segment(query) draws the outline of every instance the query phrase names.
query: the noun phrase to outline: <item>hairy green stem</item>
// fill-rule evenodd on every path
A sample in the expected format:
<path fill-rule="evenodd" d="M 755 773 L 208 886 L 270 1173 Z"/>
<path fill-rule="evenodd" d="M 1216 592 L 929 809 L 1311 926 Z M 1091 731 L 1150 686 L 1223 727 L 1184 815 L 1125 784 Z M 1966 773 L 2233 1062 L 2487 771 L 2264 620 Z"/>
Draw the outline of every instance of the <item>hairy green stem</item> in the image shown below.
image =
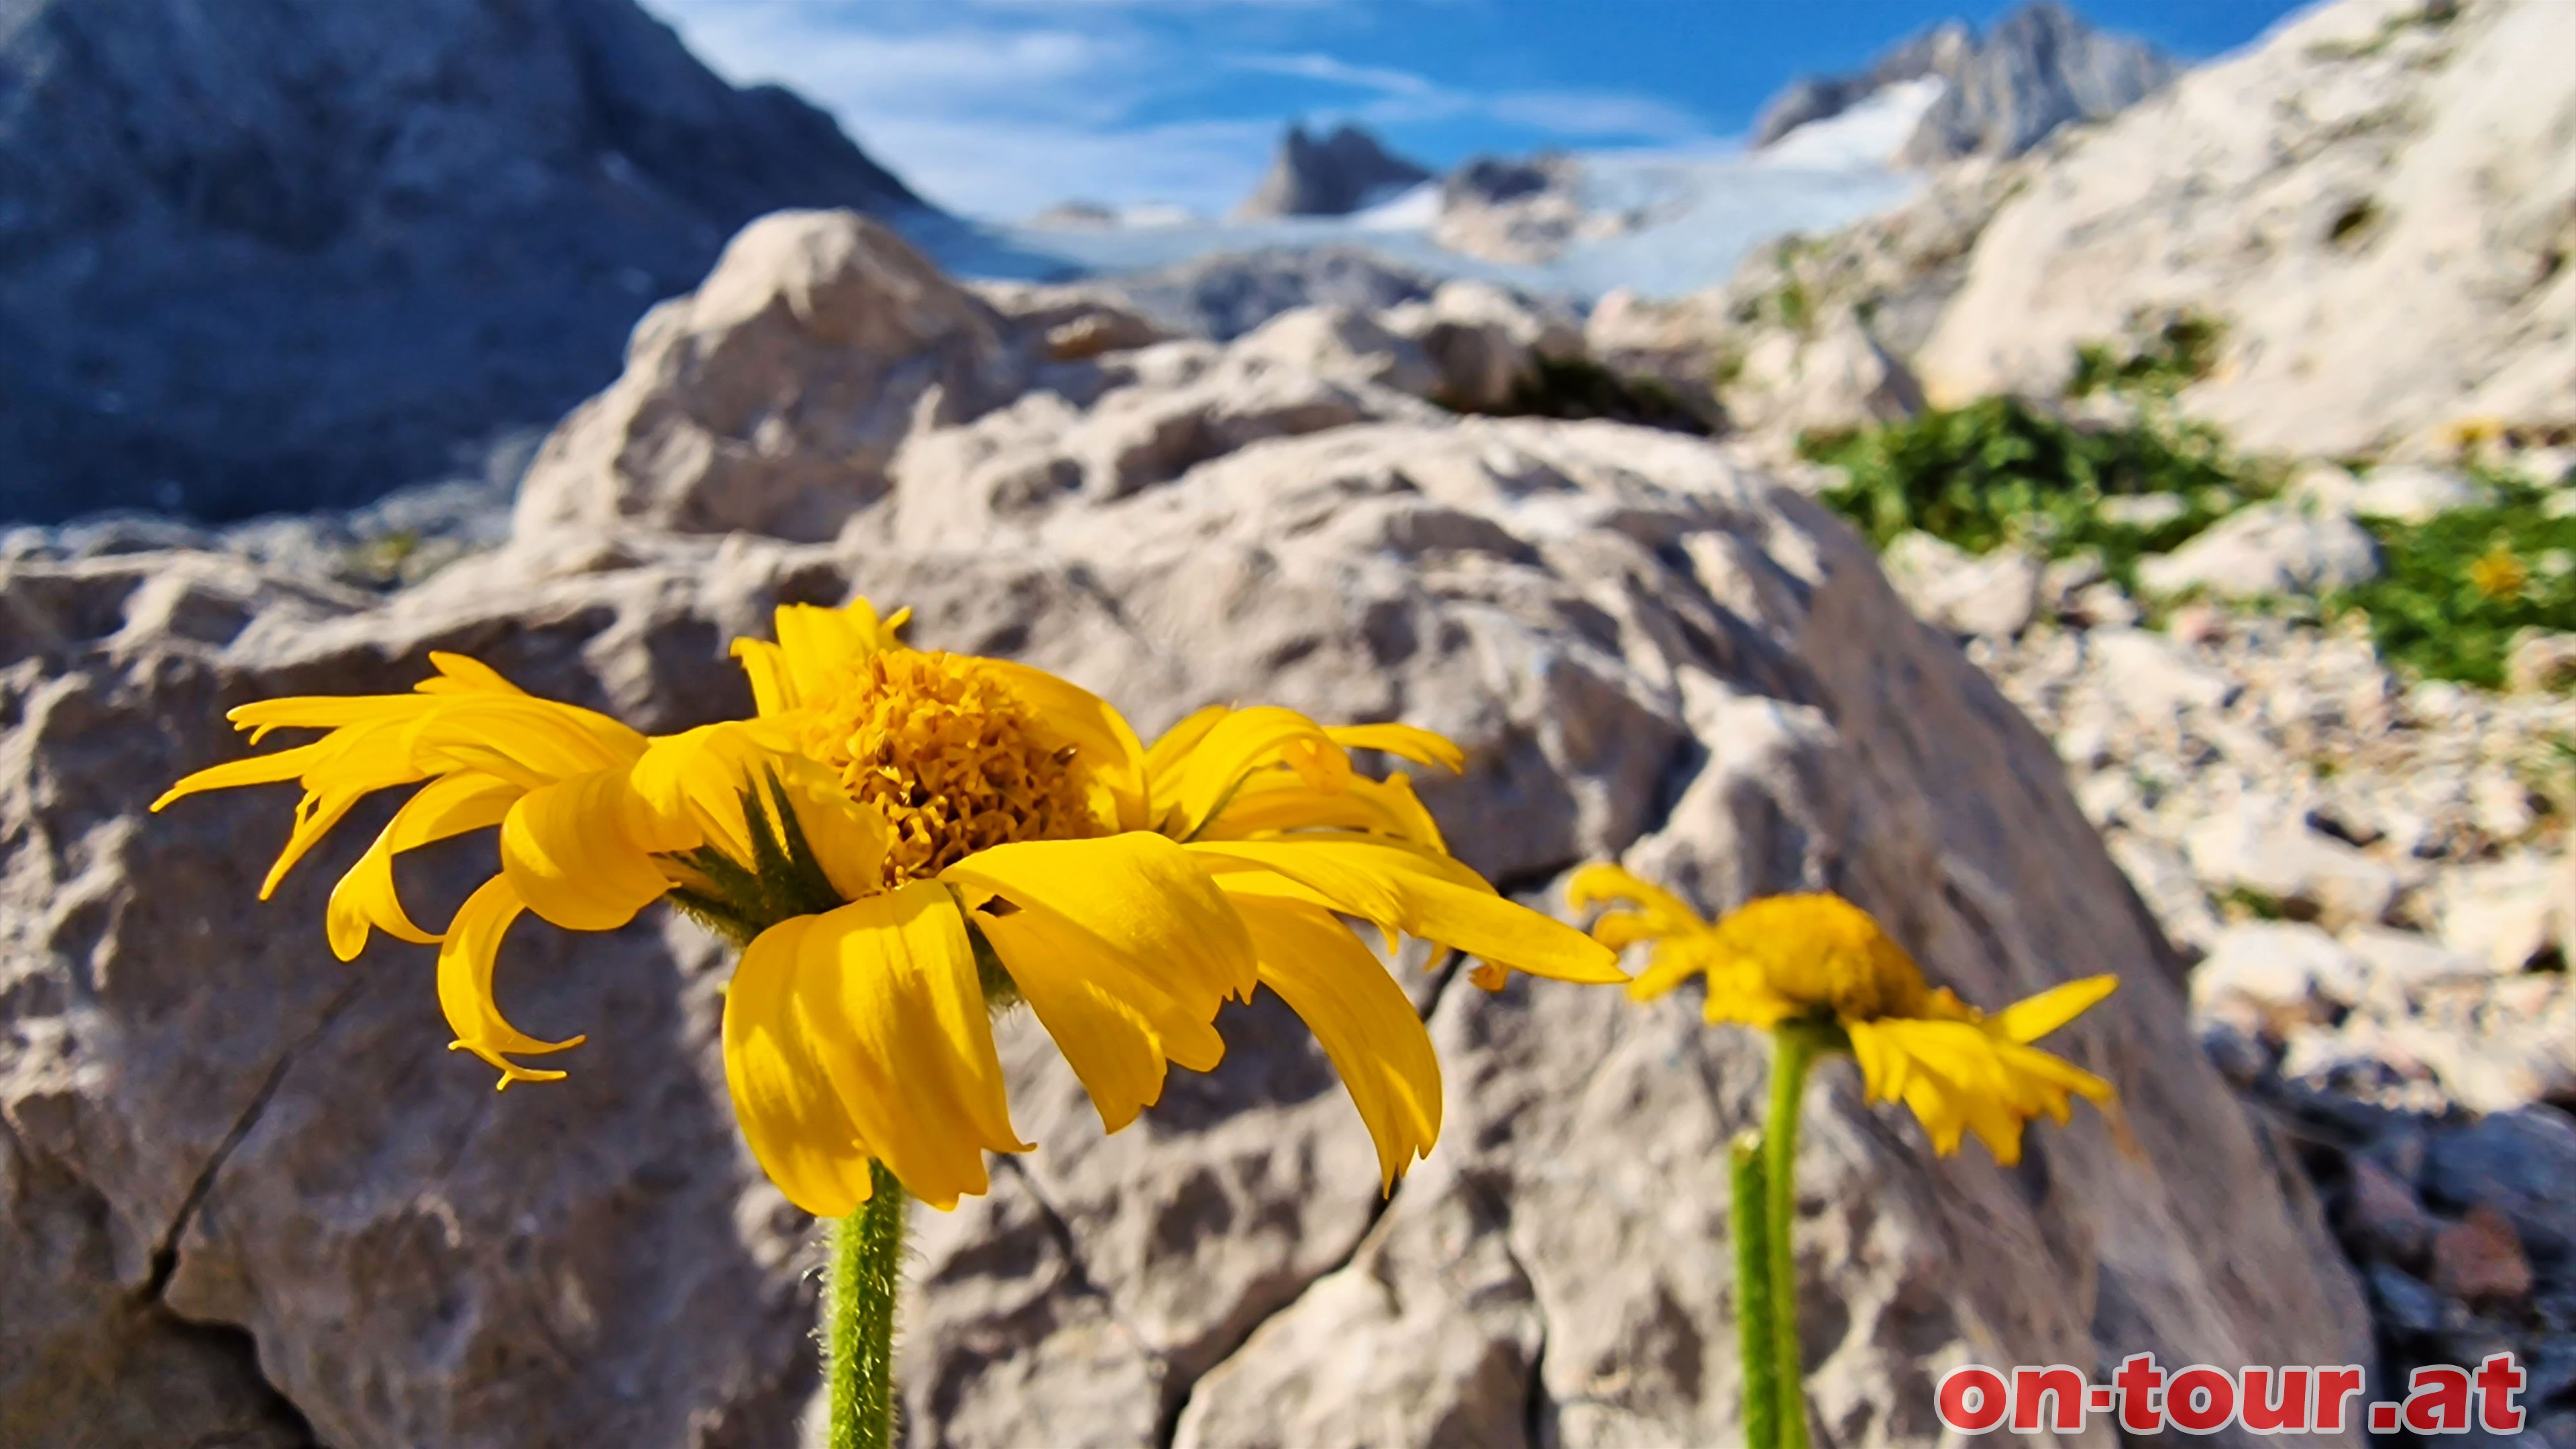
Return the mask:
<path fill-rule="evenodd" d="M 1771 1312 L 1777 1391 L 1777 1449 L 1808 1449 L 1799 1322 L 1794 1229 L 1796 1215 L 1795 1160 L 1804 1085 L 1810 1066 L 1826 1043 L 1808 1023 L 1790 1021 L 1775 1028 L 1769 1117 L 1764 1131 L 1767 1247 L 1770 1263 Z"/>
<path fill-rule="evenodd" d="M 1781 1394 L 1776 1356 L 1763 1140 L 1759 1133 L 1748 1131 L 1738 1136 L 1730 1146 L 1732 1196 L 1730 1225 L 1735 1241 L 1738 1327 L 1744 1374 L 1742 1397 L 1746 1449 L 1776 1449 Z"/>
<path fill-rule="evenodd" d="M 872 1163 L 873 1195 L 861 1209 L 833 1225 L 825 1300 L 825 1360 L 830 1418 L 829 1449 L 892 1449 L 894 1415 L 892 1373 L 896 1304 L 904 1239 L 905 1190 L 881 1163 Z"/>

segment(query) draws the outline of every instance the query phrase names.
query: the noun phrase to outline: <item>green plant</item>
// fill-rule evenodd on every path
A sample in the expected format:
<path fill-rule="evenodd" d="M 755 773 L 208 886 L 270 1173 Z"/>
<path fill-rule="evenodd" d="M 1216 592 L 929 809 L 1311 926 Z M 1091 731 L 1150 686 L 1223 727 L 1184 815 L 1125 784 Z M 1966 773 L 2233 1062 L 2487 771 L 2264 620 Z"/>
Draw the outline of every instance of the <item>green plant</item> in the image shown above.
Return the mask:
<path fill-rule="evenodd" d="M 2129 397 L 2168 398 L 2188 385 L 2211 375 L 2224 342 L 2226 329 L 2223 321 L 2204 313 L 2184 309 L 2168 315 L 2150 329 L 2133 328 L 2133 337 L 2123 348 L 2101 342 L 2083 344 L 2077 348 L 2077 364 L 2065 391 L 2071 399 L 2102 393 Z"/>
<path fill-rule="evenodd" d="M 2268 486 L 2228 454 L 2214 433 L 2147 421 L 2123 427 L 2083 428 L 2009 397 L 1992 397 L 1955 409 L 1929 411 L 1908 421 L 1860 433 L 1820 434 L 1801 440 L 1807 458 L 1843 468 L 1846 480 L 1823 493 L 1824 502 L 1851 519 L 1880 547 L 1916 528 L 1977 554 L 2014 542 L 2055 558 L 2096 550 L 2110 576 L 2132 586 L 2138 557 L 2177 546 Z M 2158 517 L 2114 505 L 2113 500 L 2168 495 L 2179 501 Z"/>
<path fill-rule="evenodd" d="M 2334 596 L 2333 608 L 2365 614 L 2375 644 L 2385 659 L 2426 676 L 2491 688 L 2504 684 L 2506 659 L 2514 636 L 2522 630 L 2576 631 L 2576 570 L 2563 565 L 2576 551 L 2576 516 L 2551 518 L 2546 510 L 2548 494 L 2518 479 L 2490 476 L 2484 480 L 2494 501 L 2484 506 L 2446 511 L 2422 522 L 2368 522 L 2382 549 L 2385 567 L 2380 577 Z"/>

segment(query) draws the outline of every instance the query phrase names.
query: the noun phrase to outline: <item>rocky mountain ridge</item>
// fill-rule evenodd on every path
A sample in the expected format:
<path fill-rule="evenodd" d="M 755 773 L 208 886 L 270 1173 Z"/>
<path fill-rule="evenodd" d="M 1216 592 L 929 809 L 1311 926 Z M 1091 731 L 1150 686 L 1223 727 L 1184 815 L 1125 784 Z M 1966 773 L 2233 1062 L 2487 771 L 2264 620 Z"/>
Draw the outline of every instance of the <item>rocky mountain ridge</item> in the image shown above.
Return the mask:
<path fill-rule="evenodd" d="M 1764 105 L 1750 139 L 1757 149 L 1778 142 L 1797 127 L 1845 113 L 1896 85 L 1932 77 L 1945 87 L 1898 155 L 1910 165 L 1931 166 L 1968 156 L 2015 157 L 2066 125 L 2108 119 L 2156 92 L 2181 69 L 2152 43 L 2096 30 L 2058 0 L 2029 0 L 1981 35 L 1962 21 L 1946 22 L 1898 44 L 1857 75 L 1800 78 Z"/>
<path fill-rule="evenodd" d="M 813 107 L 774 86 L 739 91 L 718 79 L 630 0 L 394 0 L 357 9 L 302 0 L 247 0 L 215 18 L 177 0 L 29 0 L 0 34 L 0 369 L 0 513 L 30 521 L 127 506 L 209 517 L 359 503 L 402 484 L 482 472 L 483 452 L 512 430 L 540 429 L 614 374 L 621 339 L 649 303 L 692 286 L 730 234 L 755 215 L 787 205 L 846 205 L 889 216 L 923 214 L 920 202 Z"/>
<path fill-rule="evenodd" d="M 1378 138 L 1360 126 L 1344 122 L 1327 134 L 1311 135 L 1300 122 L 1285 131 L 1270 171 L 1235 210 L 1237 219 L 1347 215 L 1384 201 L 1433 177 L 1431 170 L 1388 150 Z"/>

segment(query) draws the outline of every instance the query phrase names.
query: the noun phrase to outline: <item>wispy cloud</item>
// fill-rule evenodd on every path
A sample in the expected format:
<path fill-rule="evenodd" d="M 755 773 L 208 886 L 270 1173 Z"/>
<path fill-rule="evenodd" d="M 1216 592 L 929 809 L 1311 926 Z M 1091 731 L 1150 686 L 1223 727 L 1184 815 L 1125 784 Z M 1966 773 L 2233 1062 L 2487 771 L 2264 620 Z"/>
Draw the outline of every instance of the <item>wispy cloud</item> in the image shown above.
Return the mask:
<path fill-rule="evenodd" d="M 1254 54 L 1229 57 L 1226 63 L 1233 68 L 1286 76 L 1400 96 L 1429 96 L 1443 93 L 1443 88 L 1426 77 L 1408 71 L 1351 64 L 1322 53 L 1309 52 L 1289 54 Z"/>

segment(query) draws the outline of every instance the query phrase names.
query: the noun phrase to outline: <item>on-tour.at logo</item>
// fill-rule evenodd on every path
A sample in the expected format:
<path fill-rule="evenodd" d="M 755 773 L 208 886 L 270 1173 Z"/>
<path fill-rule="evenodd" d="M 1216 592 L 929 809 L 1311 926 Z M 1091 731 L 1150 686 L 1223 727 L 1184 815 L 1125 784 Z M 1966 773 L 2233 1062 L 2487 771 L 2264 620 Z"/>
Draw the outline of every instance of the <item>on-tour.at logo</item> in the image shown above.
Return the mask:
<path fill-rule="evenodd" d="M 2127 1355 L 2107 1383 L 2094 1384 L 2082 1370 L 2068 1365 L 2018 1366 L 2008 1372 L 1974 1363 L 1950 1370 L 1939 1380 L 1937 1412 L 1944 1427 L 1972 1436 L 2006 1429 L 2019 1434 L 2081 1434 L 2090 1414 L 2116 1414 L 2121 1430 L 2142 1435 L 2170 1429 L 2203 1436 L 2237 1425 L 2252 1433 L 2339 1433 L 2362 1427 L 2372 1434 L 2467 1434 L 2473 1425 L 2495 1435 L 2521 1432 L 2527 1412 L 2516 1402 L 2527 1378 L 2511 1353 L 2489 1355 L 2474 1369 L 2434 1364 L 2411 1371 L 2404 1400 L 2372 1400 L 2356 1421 L 2352 1402 L 2365 1394 L 2366 1371 L 2358 1365 L 2221 1368 L 2200 1363 L 2167 1373 L 2150 1352 Z"/>

